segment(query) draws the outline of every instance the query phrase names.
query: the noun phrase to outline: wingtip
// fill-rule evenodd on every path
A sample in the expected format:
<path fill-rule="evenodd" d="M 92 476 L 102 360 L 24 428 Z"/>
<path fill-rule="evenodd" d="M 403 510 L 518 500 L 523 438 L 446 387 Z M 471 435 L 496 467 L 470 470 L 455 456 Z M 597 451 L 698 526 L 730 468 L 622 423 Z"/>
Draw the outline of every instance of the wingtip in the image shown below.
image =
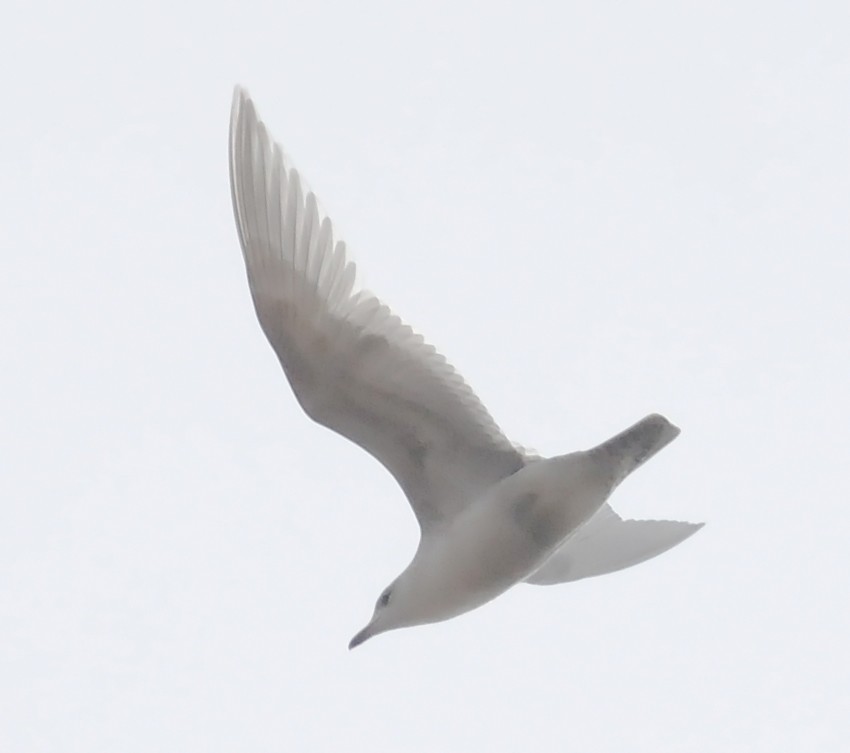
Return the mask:
<path fill-rule="evenodd" d="M 233 91 L 233 102 L 244 101 L 250 99 L 250 95 L 246 87 L 241 84 L 235 84 Z"/>
<path fill-rule="evenodd" d="M 231 110 L 231 120 L 230 124 L 231 130 L 231 139 L 233 139 L 237 129 L 237 122 L 242 120 L 242 115 L 247 111 L 253 111 L 255 121 L 256 119 L 256 112 L 250 95 L 247 89 L 240 84 L 235 84 L 233 91 Z"/>
<path fill-rule="evenodd" d="M 683 542 L 693 536 L 705 526 L 705 522 L 701 522 L 695 523 L 687 521 L 662 521 L 669 523 L 676 523 L 680 528 L 682 535 L 678 543 Z"/>
<path fill-rule="evenodd" d="M 705 526 L 705 522 L 698 522 L 696 523 L 688 521 L 674 520 L 662 519 L 664 520 L 651 520 L 647 522 L 673 524 L 681 528 L 681 530 L 686 531 L 686 535 L 682 540 L 691 536 Z"/>

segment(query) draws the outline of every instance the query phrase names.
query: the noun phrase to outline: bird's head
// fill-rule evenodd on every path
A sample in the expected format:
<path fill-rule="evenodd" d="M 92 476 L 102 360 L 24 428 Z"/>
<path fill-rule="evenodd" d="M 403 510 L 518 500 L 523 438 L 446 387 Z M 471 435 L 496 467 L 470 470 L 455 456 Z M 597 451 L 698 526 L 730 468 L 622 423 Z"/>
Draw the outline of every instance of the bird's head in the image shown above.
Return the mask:
<path fill-rule="evenodd" d="M 387 631 L 412 624 L 406 602 L 406 589 L 402 578 L 398 578 L 385 589 L 377 599 L 372 617 L 369 623 L 353 637 L 349 644 L 349 649 L 354 648 L 374 636 Z"/>

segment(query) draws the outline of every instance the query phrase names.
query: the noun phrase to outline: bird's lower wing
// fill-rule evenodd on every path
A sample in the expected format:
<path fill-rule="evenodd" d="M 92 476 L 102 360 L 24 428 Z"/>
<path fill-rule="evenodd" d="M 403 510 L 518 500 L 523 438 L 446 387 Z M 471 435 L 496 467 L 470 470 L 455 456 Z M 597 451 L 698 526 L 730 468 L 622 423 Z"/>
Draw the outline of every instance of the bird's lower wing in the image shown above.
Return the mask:
<path fill-rule="evenodd" d="M 368 292 L 354 292 L 355 266 L 346 257 L 345 244 L 335 239 L 330 219 L 321 215 L 314 193 L 303 191 L 301 179 L 267 131 L 245 90 L 235 89 L 230 132 L 230 169 L 233 206 L 255 308 L 263 329 L 277 355 L 300 403 L 311 418 L 357 443 L 382 462 L 401 484 L 423 529 L 456 514 L 464 504 L 487 487 L 521 468 L 524 456 L 510 444 L 470 388 L 444 358 Z"/>
<path fill-rule="evenodd" d="M 674 521 L 642 520 L 622 520 L 606 503 L 592 518 L 565 541 L 538 570 L 526 579 L 527 583 L 538 585 L 549 585 L 601 575 L 623 569 L 652 558 L 679 544 L 701 528 L 703 524 Z"/>

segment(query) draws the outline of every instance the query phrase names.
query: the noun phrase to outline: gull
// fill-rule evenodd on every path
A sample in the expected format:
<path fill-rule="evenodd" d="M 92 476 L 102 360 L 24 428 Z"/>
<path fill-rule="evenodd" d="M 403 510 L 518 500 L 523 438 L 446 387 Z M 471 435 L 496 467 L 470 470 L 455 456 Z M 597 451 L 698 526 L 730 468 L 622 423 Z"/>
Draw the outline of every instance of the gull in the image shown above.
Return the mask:
<path fill-rule="evenodd" d="M 463 379 L 438 352 L 369 292 L 355 288 L 355 268 L 316 199 L 261 120 L 247 91 L 236 86 L 232 107 L 229 143 L 230 180 L 235 219 L 256 314 L 301 407 L 310 418 L 358 444 L 385 466 L 402 488 L 420 525 L 420 542 L 410 565 L 379 595 L 370 622 L 351 639 L 349 649 L 389 630 L 450 619 L 485 604 L 519 582 L 543 585 L 566 582 L 617 571 L 649 559 L 682 542 L 703 525 L 680 521 L 622 520 L 605 501 L 620 481 L 678 436 L 680 429 L 656 413 L 591 449 L 548 458 L 534 457 L 509 441 Z"/>

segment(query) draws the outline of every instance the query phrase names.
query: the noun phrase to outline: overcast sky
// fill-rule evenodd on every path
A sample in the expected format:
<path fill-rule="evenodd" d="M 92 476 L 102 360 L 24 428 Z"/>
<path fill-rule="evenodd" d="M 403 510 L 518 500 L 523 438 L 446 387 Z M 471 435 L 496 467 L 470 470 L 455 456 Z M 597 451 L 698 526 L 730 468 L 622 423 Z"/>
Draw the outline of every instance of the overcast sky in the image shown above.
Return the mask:
<path fill-rule="evenodd" d="M 850 736 L 850 484 L 846 467 L 850 438 L 850 6 L 846 2 L 568 3 L 423 2 L 47 3 L 11 1 L 0 29 L 4 104 L 0 148 L 0 749 L 11 753 L 431 751 L 844 751 Z M 413 555 L 419 530 L 398 486 L 372 457 L 303 416 L 254 317 L 230 207 L 226 142 L 232 86 L 247 85 L 265 119 L 323 202 L 359 265 L 362 280 L 456 365 L 510 437 L 547 455 L 588 447 L 655 410 L 682 427 L 682 437 L 620 487 L 611 501 L 622 515 L 707 521 L 706 527 L 676 550 L 626 572 L 550 588 L 519 586 L 490 604 L 450 622 L 388 633 L 349 653 L 347 641 L 368 619 L 375 599 Z"/>

